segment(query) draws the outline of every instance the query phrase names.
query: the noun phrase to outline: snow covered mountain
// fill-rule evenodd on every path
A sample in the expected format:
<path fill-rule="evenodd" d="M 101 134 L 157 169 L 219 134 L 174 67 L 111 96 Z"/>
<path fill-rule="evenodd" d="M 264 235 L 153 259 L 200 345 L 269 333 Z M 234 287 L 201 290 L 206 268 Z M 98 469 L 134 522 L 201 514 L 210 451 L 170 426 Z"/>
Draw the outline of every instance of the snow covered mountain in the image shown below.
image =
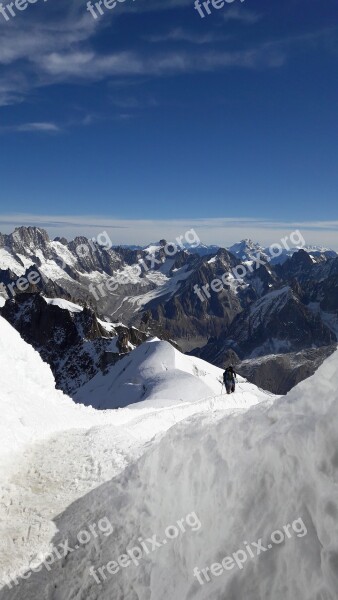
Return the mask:
<path fill-rule="evenodd" d="M 138 327 L 142 321 L 151 322 L 153 333 L 166 329 L 170 337 L 179 341 L 183 347 L 192 348 L 199 343 L 205 343 L 209 336 L 220 333 L 224 321 L 229 322 L 240 311 L 246 295 L 244 286 L 238 285 L 224 291 L 221 299 L 214 298 L 210 305 L 208 301 L 205 307 L 201 305 L 194 289 L 195 285 L 205 283 L 215 278 L 217 272 L 228 270 L 239 264 L 237 259 L 224 250 L 219 250 L 210 261 L 210 255 L 200 256 L 189 249 L 180 249 L 171 257 L 166 252 L 166 239 L 141 250 L 118 247 L 112 249 L 85 238 L 77 238 L 72 242 L 62 239 L 51 241 L 45 231 L 32 227 L 21 227 L 8 236 L 0 236 L 0 280 L 3 295 L 11 296 L 18 293 L 16 285 L 19 277 L 36 276 L 37 282 L 22 291 L 41 291 L 45 297 L 57 297 L 81 304 L 85 303 L 95 309 L 98 315 L 110 321 L 120 321 Z M 101 242 L 108 241 L 104 237 Z"/>
<path fill-rule="evenodd" d="M 40 292 L 45 298 L 59 298 L 92 309 L 101 321 L 120 322 L 163 339 L 175 340 L 185 352 L 192 352 L 223 368 L 228 348 L 235 350 L 241 359 L 277 353 L 289 354 L 332 345 L 337 340 L 338 324 L 338 259 L 335 253 L 318 248 L 293 249 L 284 261 L 266 261 L 267 250 L 250 240 L 244 240 L 229 250 L 203 247 L 203 252 L 196 252 L 199 246 L 178 248 L 173 256 L 167 256 L 167 243 L 164 239 L 145 248 L 111 247 L 106 233 L 95 241 L 80 237 L 70 243 L 63 239 L 50 240 L 46 232 L 37 228 L 21 227 L 9 236 L 0 236 L 0 294 L 9 296 L 20 293 L 15 287 L 19 279 L 35 275 L 39 279 L 23 291 L 30 293 Z M 91 378 L 99 367 L 101 352 L 94 351 L 94 364 L 90 357 L 88 370 Z M 282 297 L 281 291 L 288 288 L 293 291 L 287 303 L 269 302 L 271 298 Z M 21 331 L 28 329 L 17 316 L 9 321 Z M 259 308 L 270 304 L 272 309 L 266 313 Z M 261 257 L 258 264 L 251 258 L 258 253 Z M 73 388 L 63 387 L 69 393 L 73 393 Z M 77 385 L 84 383 L 79 376 Z"/>
<path fill-rule="evenodd" d="M 222 370 L 200 359 L 184 355 L 167 342 L 155 338 L 146 342 L 114 365 L 104 374 L 99 373 L 77 391 L 74 397 L 75 401 L 98 408 L 117 408 L 140 403 L 152 406 L 169 406 L 173 404 L 194 402 L 199 398 L 207 399 L 220 395 L 222 390 Z M 239 390 L 244 393 L 246 398 L 251 398 L 250 403 L 254 404 L 261 395 L 257 388 L 246 382 L 240 377 Z M 240 398 L 236 397 L 237 406 L 241 405 Z"/>
<path fill-rule="evenodd" d="M 156 374 L 178 369 L 189 375 L 177 383 L 184 399 L 196 382 L 196 399 L 164 406 L 158 397 L 118 411 L 99 411 L 74 405 L 55 390 L 48 368 L 12 328 L 0 317 L 0 350 L 9 357 L 1 373 L 2 426 L 10 430 L 2 449 L 13 454 L 2 479 L 0 511 L 2 584 L 0 600 L 66 600 L 150 599 L 159 600 L 218 600 L 225 597 L 234 600 L 336 600 L 338 578 L 337 571 L 338 510 L 337 499 L 338 372 L 337 353 L 327 360 L 313 377 L 295 388 L 288 396 L 278 399 L 257 392 L 253 385 L 229 397 L 201 398 L 198 394 L 218 378 L 219 371 L 199 361 L 195 364 L 158 341 L 143 344 L 155 351 L 154 356 L 140 356 L 142 346 L 132 353 L 137 357 L 138 375 L 153 381 L 150 394 L 160 390 Z M 45 432 L 44 409 L 53 410 L 54 419 Z M 19 381 L 13 382 L 10 374 L 15 365 L 24 370 Z M 24 455 L 14 435 L 26 431 Z M 40 378 L 44 377 L 40 395 L 34 400 Z M 176 389 L 168 377 L 169 390 Z M 33 393 L 24 397 L 30 385 Z M 238 399 L 242 409 L 235 408 Z"/>
<path fill-rule="evenodd" d="M 191 251 L 190 252 L 198 254 L 200 256 L 210 256 L 215 255 L 218 251 L 220 247 L 221 246 L 215 245 L 207 245 L 200 243 L 200 244 L 193 248 L 186 248 Z"/>
<path fill-rule="evenodd" d="M 199 356 L 220 365 L 224 363 L 224 357 L 231 348 L 242 359 L 247 359 L 279 353 L 286 353 L 319 346 L 329 346 L 337 341 L 335 333 L 324 323 L 320 317 L 302 303 L 297 292 L 288 285 L 278 290 L 271 291 L 255 302 L 245 311 L 239 314 L 232 322 L 225 335 L 216 340 L 211 339 L 209 343 L 199 352 Z"/>
<path fill-rule="evenodd" d="M 284 248 L 280 256 L 273 256 L 269 248 L 265 248 L 256 242 L 254 242 L 250 239 L 244 239 L 238 243 L 234 244 L 227 249 L 238 258 L 245 261 L 251 260 L 254 256 L 259 255 L 261 259 L 271 263 L 275 265 L 282 264 L 289 258 L 291 257 L 301 249 L 310 255 L 312 262 L 321 262 L 326 260 L 329 258 L 335 258 L 338 256 L 336 252 L 330 249 L 320 246 L 310 246 L 294 247 L 287 249 Z"/>
<path fill-rule="evenodd" d="M 242 261 L 246 261 L 251 260 L 253 256 L 260 255 L 262 259 L 268 261 L 269 257 L 268 251 L 259 244 L 254 242 L 250 239 L 244 239 L 238 243 L 234 244 L 228 248 L 228 251 L 233 254 Z"/>
<path fill-rule="evenodd" d="M 40 354 L 43 360 L 50 365 L 58 388 L 69 395 L 73 396 L 77 389 L 88 381 L 98 373 L 105 372 L 109 365 L 118 361 L 122 355 L 128 352 L 146 340 L 150 335 L 133 327 L 128 328 L 121 323 L 112 323 L 100 320 L 91 308 L 81 306 L 60 298 L 47 298 L 37 293 L 18 294 L 13 300 L 8 300 L 1 310 L 2 316 L 17 329 L 24 340 L 33 346 Z"/>

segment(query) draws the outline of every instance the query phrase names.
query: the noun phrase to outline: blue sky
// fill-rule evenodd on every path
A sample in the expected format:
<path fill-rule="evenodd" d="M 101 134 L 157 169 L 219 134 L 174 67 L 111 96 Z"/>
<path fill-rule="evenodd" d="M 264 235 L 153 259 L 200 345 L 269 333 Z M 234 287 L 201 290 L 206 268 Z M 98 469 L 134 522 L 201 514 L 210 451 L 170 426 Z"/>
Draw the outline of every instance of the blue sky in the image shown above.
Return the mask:
<path fill-rule="evenodd" d="M 202 19 L 194 8 L 194 0 L 126 0 L 94 21 L 83 0 L 40 0 L 7 22 L 0 14 L 0 201 L 0 230 L 5 231 L 22 222 L 43 223 L 55 233 L 92 233 L 99 223 L 110 223 L 128 243 L 143 243 L 145 235 L 158 239 L 170 223 L 211 225 L 205 232 L 206 241 L 222 243 L 224 236 L 261 236 L 261 230 L 273 241 L 273 234 L 301 223 L 309 234 L 309 242 L 337 245 L 337 212 L 338 8 L 336 0 L 294 0 L 290 1 L 236 0 Z"/>

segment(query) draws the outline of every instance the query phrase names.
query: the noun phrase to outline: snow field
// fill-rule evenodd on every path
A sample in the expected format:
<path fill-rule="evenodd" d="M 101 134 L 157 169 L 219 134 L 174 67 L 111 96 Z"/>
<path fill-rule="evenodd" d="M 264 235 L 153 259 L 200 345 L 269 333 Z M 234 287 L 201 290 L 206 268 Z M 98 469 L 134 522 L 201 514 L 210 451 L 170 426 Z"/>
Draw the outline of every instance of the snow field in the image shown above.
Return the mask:
<path fill-rule="evenodd" d="M 14 540 L 10 548 L 5 549 L 1 565 L 3 574 L 18 573 L 21 569 L 42 561 L 51 543 L 55 546 L 67 538 L 71 546 L 78 532 L 106 517 L 114 528 L 113 535 L 92 537 L 89 542 L 54 563 L 50 572 L 43 568 L 13 587 L 0 589 L 0 600 L 112 600 L 225 600 L 337 600 L 338 578 L 338 405 L 337 401 L 338 353 L 329 358 L 313 377 L 301 383 L 285 397 L 277 399 L 240 380 L 236 395 L 220 397 L 220 370 L 200 360 L 182 355 L 168 344 L 157 340 L 145 343 L 116 365 L 101 382 L 102 390 L 134 399 L 136 404 L 114 411 L 100 411 L 75 405 L 56 390 L 49 369 L 6 323 L 0 318 L 1 350 L 8 360 L 1 372 L 4 434 L 8 422 L 12 436 L 18 429 L 20 440 L 7 436 L 7 451 L 12 450 L 12 460 L 7 466 L 0 505 L 1 540 Z M 243 569 L 235 568 L 201 585 L 194 575 L 194 569 L 213 565 L 252 542 L 269 540 L 272 533 L 301 518 L 307 533 L 301 537 L 296 535 L 245 563 Z M 122 556 L 128 550 L 155 535 L 161 544 L 135 564 L 126 564 L 114 573 L 103 570 L 98 582 L 92 574 Z M 188 531 L 164 545 L 163 533 L 170 526 L 193 512 L 202 526 L 195 531 Z M 10 374 L 17 364 L 26 379 L 13 382 Z M 31 402 L 31 411 L 24 412 L 26 399 Z M 46 407 L 54 422 L 49 424 L 45 415 Z"/>
<path fill-rule="evenodd" d="M 56 306 L 64 310 L 67 310 L 72 313 L 78 313 L 83 311 L 83 307 L 79 305 L 60 298 L 51 298 L 43 297 L 44 301 L 48 304 Z"/>
<path fill-rule="evenodd" d="M 46 598 L 162 600 L 182 599 L 215 600 L 272 600 L 336 600 L 338 579 L 338 461 L 337 457 L 338 405 L 336 398 L 338 372 L 336 352 L 319 370 L 315 376 L 295 388 L 289 395 L 274 402 L 264 402 L 236 415 L 212 414 L 195 415 L 172 428 L 156 443 L 151 444 L 142 456 L 117 476 L 83 496 L 56 519 L 58 536 L 84 528 L 89 519 L 107 517 L 114 528 L 114 534 L 108 538 L 99 538 L 56 564 L 49 575 L 36 574 L 6 595 L 7 600 L 36 597 L 45 589 Z M 177 538 L 143 557 L 138 566 L 130 564 L 97 583 L 90 570 L 108 564 L 140 539 L 146 540 L 156 532 L 160 541 L 167 526 L 194 512 L 202 525 L 200 529 Z M 243 569 L 234 569 L 201 585 L 194 575 L 194 569 L 211 565 L 248 544 L 271 539 L 272 533 L 300 519 L 305 524 L 304 535 L 296 534 L 246 563 Z"/>
<path fill-rule="evenodd" d="M 155 338 L 141 345 L 111 368 L 107 375 L 98 374 L 78 390 L 74 397 L 76 402 L 101 408 L 129 407 L 129 411 L 143 409 L 149 406 L 153 409 L 170 406 L 179 403 L 183 406 L 209 399 L 215 400 L 222 393 L 222 370 L 197 358 L 185 356 L 168 343 Z M 248 383 L 243 378 L 238 377 L 239 382 L 236 395 L 224 397 L 221 403 L 228 408 L 246 408 L 258 402 L 267 398 L 267 393 L 259 391 L 257 387 Z"/>
<path fill-rule="evenodd" d="M 166 342 L 153 341 L 145 344 L 121 361 L 119 365 L 133 357 L 133 364 L 128 368 L 145 382 L 154 380 L 142 402 L 116 411 L 102 411 L 76 404 L 55 388 L 55 383 L 48 365 L 43 363 L 38 353 L 21 339 L 19 334 L 0 316 L 0 378 L 1 382 L 0 397 L 2 416 L 0 424 L 0 443 L 2 484 L 0 492 L 0 578 L 13 575 L 28 567 L 31 562 L 42 561 L 56 532 L 55 518 L 76 500 L 98 486 L 112 479 L 143 454 L 149 445 L 180 421 L 194 414 L 210 413 L 215 420 L 226 412 L 237 412 L 268 397 L 249 384 L 240 384 L 237 394 L 226 398 L 219 395 L 221 371 L 201 360 L 185 357 Z M 120 387 L 116 386 L 116 395 L 127 386 L 128 372 Z M 167 400 L 158 393 L 162 385 L 166 391 Z M 167 374 L 167 381 L 163 380 L 163 374 Z"/>

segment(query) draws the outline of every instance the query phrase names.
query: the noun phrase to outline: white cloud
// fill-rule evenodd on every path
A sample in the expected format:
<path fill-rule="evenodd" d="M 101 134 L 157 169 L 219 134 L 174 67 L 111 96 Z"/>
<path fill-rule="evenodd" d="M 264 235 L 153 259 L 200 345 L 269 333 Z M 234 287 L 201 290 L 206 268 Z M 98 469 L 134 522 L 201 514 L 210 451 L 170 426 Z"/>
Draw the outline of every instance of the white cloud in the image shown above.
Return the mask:
<path fill-rule="evenodd" d="M 28 123 L 20 125 L 16 127 L 16 130 L 20 132 L 40 132 L 51 133 L 60 132 L 61 130 L 56 124 L 48 122 L 37 122 L 33 123 Z"/>
<path fill-rule="evenodd" d="M 280 40 L 258 45 L 246 43 L 244 48 L 242 36 L 237 37 L 239 49 L 235 46 L 236 38 L 230 49 L 203 52 L 203 44 L 222 39 L 226 40 L 226 33 L 206 30 L 202 33 L 189 32 L 178 27 L 165 34 L 163 39 L 172 40 L 171 50 L 163 49 L 163 45 L 152 45 L 152 54 L 148 55 L 145 47 L 133 52 L 127 48 L 122 52 L 98 52 L 95 48 L 96 34 L 111 26 L 116 27 L 117 17 L 125 13 L 156 11 L 193 7 L 191 0 L 149 0 L 121 3 L 117 11 L 107 11 L 105 16 L 95 21 L 86 10 L 84 0 L 59 0 L 54 3 L 36 5 L 32 11 L 13 20 L 9 23 L 0 23 L 0 63 L 3 67 L 0 77 L 0 106 L 21 102 L 34 90 L 41 87 L 66 82 L 78 83 L 118 78 L 124 78 L 125 82 L 136 76 L 160 76 L 199 71 L 220 70 L 233 67 L 242 68 L 277 68 L 285 63 L 292 43 L 311 44 L 318 43 L 323 35 L 326 39 L 328 31 L 304 35 L 300 38 Z M 253 24 L 261 17 L 244 6 L 230 7 L 224 13 L 224 19 Z M 160 41 L 161 36 L 154 32 L 152 38 Z M 182 49 L 182 42 L 189 43 L 188 47 Z"/>
<path fill-rule="evenodd" d="M 144 36 L 145 40 L 151 43 L 176 42 L 186 42 L 199 45 L 208 44 L 223 41 L 230 39 L 231 36 L 227 36 L 223 34 L 216 33 L 212 31 L 207 31 L 203 33 L 199 31 L 194 32 L 186 30 L 181 27 L 178 27 L 161 34 L 160 33 Z"/>
<path fill-rule="evenodd" d="M 44 133 L 48 134 L 59 133 L 62 131 L 62 128 L 56 124 L 52 122 L 30 122 L 16 125 L 4 126 L 0 126 L 0 134 L 9 132 L 30 133 Z"/>
<path fill-rule="evenodd" d="M 292 232 L 299 229 L 308 245 L 322 245 L 338 250 L 338 221 L 278 221 L 259 219 L 243 218 L 185 219 L 158 220 L 116 219 L 110 217 L 88 216 L 62 216 L 15 214 L 11 215 L 0 215 L 0 232 L 7 233 L 13 231 L 14 227 L 25 225 L 37 226 L 47 229 L 51 237 L 61 236 L 71 239 L 79 235 L 94 237 L 104 230 L 108 232 L 114 244 L 144 244 L 164 238 L 170 241 L 192 228 L 197 232 L 202 242 L 209 244 L 218 244 L 222 246 L 228 246 L 244 238 L 251 238 L 267 246 L 278 241 Z"/>
<path fill-rule="evenodd" d="M 238 21 L 245 24 L 254 24 L 259 21 L 263 17 L 261 15 L 250 10 L 246 8 L 246 6 L 234 6 L 222 13 L 224 21 Z"/>
<path fill-rule="evenodd" d="M 122 52 L 106 55 L 100 55 L 92 51 L 78 51 L 61 53 L 55 52 L 42 56 L 38 56 L 35 60 L 41 70 L 51 77 L 60 77 L 64 80 L 75 77 L 88 80 L 98 80 L 111 76 L 152 75 L 157 76 L 171 74 L 214 70 L 232 67 L 253 69 L 259 67 L 265 67 L 272 68 L 281 66 L 284 62 L 285 56 L 280 50 L 276 51 L 271 48 L 269 52 L 263 47 L 246 50 L 232 51 L 214 51 L 191 53 L 184 51 L 179 51 L 160 53 L 155 57 L 142 56 L 133 52 Z"/>

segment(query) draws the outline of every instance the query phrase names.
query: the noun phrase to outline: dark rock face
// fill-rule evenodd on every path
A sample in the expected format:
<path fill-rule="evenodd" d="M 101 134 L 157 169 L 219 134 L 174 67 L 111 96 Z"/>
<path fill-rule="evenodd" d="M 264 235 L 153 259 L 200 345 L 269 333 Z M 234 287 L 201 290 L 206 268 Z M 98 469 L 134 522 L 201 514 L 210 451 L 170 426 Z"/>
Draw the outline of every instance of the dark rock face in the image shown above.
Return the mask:
<path fill-rule="evenodd" d="M 15 254 L 21 254 L 25 256 L 27 253 L 27 249 L 32 248 L 37 248 L 47 252 L 49 240 L 49 236 L 45 230 L 35 227 L 18 227 L 13 233 L 4 236 L 0 237 L 0 246 L 7 246 Z"/>
<path fill-rule="evenodd" d="M 101 246 L 95 242 L 91 241 L 84 237 L 77 237 L 67 245 L 67 248 L 76 259 L 75 270 L 79 272 L 88 273 L 95 271 L 106 273 L 108 275 L 113 275 L 115 270 L 122 266 L 123 263 L 121 258 L 113 251 Z"/>
<path fill-rule="evenodd" d="M 269 265 L 262 265 L 252 273 L 249 273 L 246 279 L 247 283 L 251 286 L 256 295 L 257 299 L 267 294 L 273 289 L 277 287 L 279 282 L 275 272 Z"/>
<path fill-rule="evenodd" d="M 248 311 L 238 316 L 229 327 L 228 338 L 234 341 L 234 348 L 239 356 L 246 357 L 253 355 L 259 356 L 276 352 L 281 348 L 287 351 L 292 349 L 297 350 L 314 346 L 331 345 L 335 340 L 335 336 L 323 323 L 320 318 L 305 307 L 291 289 L 288 287 L 264 296 L 250 307 Z"/>
<path fill-rule="evenodd" d="M 336 340 L 336 336 L 322 321 L 319 316 L 305 307 L 290 287 L 285 287 L 262 297 L 235 318 L 224 334 L 215 339 L 211 339 L 208 343 L 197 355 L 206 360 L 213 358 L 212 362 L 219 366 L 223 366 L 225 356 L 229 349 L 233 349 L 241 359 L 257 357 L 272 354 L 286 353 L 307 348 L 332 345 Z"/>
<path fill-rule="evenodd" d="M 338 258 L 334 258 L 313 268 L 310 274 L 306 277 L 303 276 L 299 278 L 303 290 L 305 301 L 308 303 L 317 303 L 319 308 L 323 311 L 331 313 L 338 314 Z"/>
<path fill-rule="evenodd" d="M 313 375 L 321 365 L 336 349 L 336 345 L 314 349 L 306 350 L 300 352 L 280 355 L 266 356 L 260 359 L 255 359 L 244 361 L 237 365 L 237 372 L 259 387 L 278 395 L 285 395 L 296 385 L 307 378 Z"/>
<path fill-rule="evenodd" d="M 241 285 L 231 287 L 229 283 L 225 283 L 222 291 L 218 293 L 214 292 L 210 286 L 210 282 L 221 277 L 239 264 L 236 258 L 223 249 L 219 249 L 215 257 L 201 257 L 194 255 L 187 261 L 186 256 L 181 252 L 172 270 L 181 268 L 186 261 L 186 271 L 191 274 L 183 280 L 176 293 L 167 297 L 156 298 L 144 306 L 144 310 L 150 312 L 151 318 L 172 335 L 184 350 L 190 350 L 198 342 L 205 342 L 207 336 L 219 334 L 233 319 L 256 295 Z M 202 302 L 197 292 L 196 288 L 202 296 Z M 207 286 L 205 293 L 202 286 Z M 213 262 L 209 262 L 211 258 L 214 258 Z"/>
<path fill-rule="evenodd" d="M 15 299 L 8 300 L 1 310 L 1 315 L 15 327 L 25 341 L 32 345 L 41 355 L 44 361 L 50 365 L 58 388 L 71 395 L 82 385 L 91 379 L 100 369 L 103 373 L 109 364 L 114 364 L 124 354 L 147 339 L 148 334 L 132 328 L 130 329 L 121 325 L 105 327 L 97 318 L 95 314 L 90 308 L 86 307 L 80 312 L 71 312 L 56 305 L 49 304 L 37 293 L 18 294 Z"/>
<path fill-rule="evenodd" d="M 7 286 L 18 277 L 16 275 L 11 269 L 3 269 L 1 270 L 0 271 L 0 284 L 2 284 L 5 286 Z"/>

